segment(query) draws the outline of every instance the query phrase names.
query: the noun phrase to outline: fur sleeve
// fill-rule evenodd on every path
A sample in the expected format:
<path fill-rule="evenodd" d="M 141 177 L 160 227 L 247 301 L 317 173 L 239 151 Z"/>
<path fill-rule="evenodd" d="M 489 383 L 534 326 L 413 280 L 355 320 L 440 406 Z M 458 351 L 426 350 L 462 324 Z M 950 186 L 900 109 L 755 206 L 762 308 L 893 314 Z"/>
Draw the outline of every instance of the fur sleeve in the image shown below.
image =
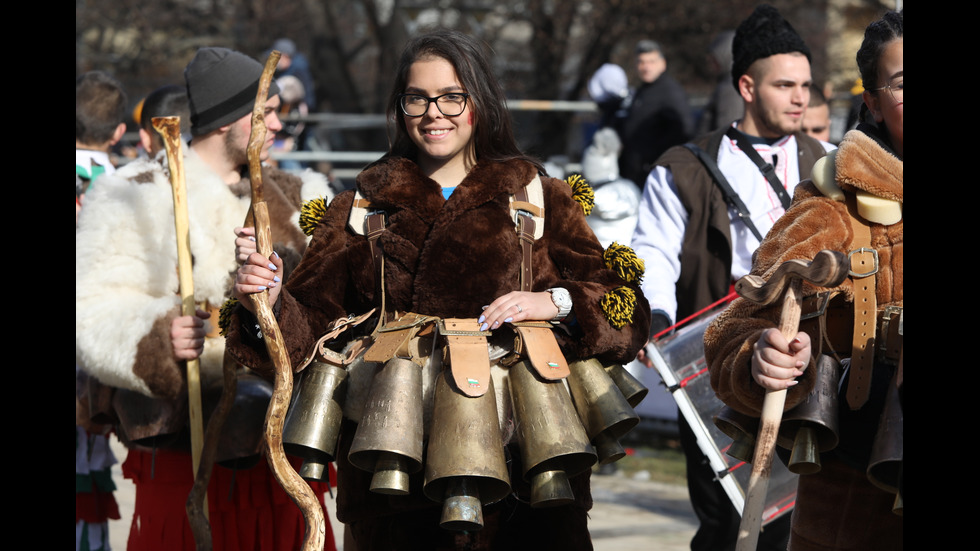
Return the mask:
<path fill-rule="evenodd" d="M 172 211 L 159 205 L 173 204 L 168 182 L 160 171 L 143 162 L 103 178 L 87 197 L 76 232 L 76 363 L 106 384 L 160 397 L 175 397 L 183 385 L 181 368 L 173 358 L 169 335 L 170 323 L 179 308 L 177 285 L 175 246 L 167 247 L 165 243 L 174 243 Z"/>
<path fill-rule="evenodd" d="M 309 248 L 280 295 L 277 307 L 279 324 L 293 365 L 297 366 L 308 353 L 314 341 L 325 333 L 329 323 L 351 312 L 360 313 L 368 309 L 374 293 L 373 261 L 370 255 L 366 239 L 348 230 L 347 225 L 354 194 L 351 190 L 338 196 L 332 202 L 313 235 Z M 243 333 L 243 322 L 250 327 L 254 324 L 254 318 L 240 306 L 230 321 L 226 343 L 228 349 L 236 359 L 262 373 L 271 373 L 273 368 L 266 353 L 264 344 Z"/>
<path fill-rule="evenodd" d="M 780 311 L 778 307 L 763 308 L 740 297 L 709 326 L 705 334 L 705 355 L 710 371 L 712 386 L 721 400 L 738 411 L 756 416 L 760 414 L 765 391 L 751 377 L 751 359 L 754 344 L 765 330 L 778 326 Z M 752 273 L 768 278 L 783 262 L 793 259 L 812 259 L 819 250 L 828 249 L 847 253 L 852 239 L 850 221 L 844 205 L 822 196 L 811 183 L 806 182 L 797 187 L 793 205 L 776 223 L 757 251 Z M 815 370 L 807 369 L 797 385 L 788 390 L 785 409 L 790 409 L 806 397 L 814 383 Z M 841 291 L 850 299 L 852 295 L 849 280 L 835 290 Z M 804 283 L 803 294 L 807 296 L 823 291 Z M 816 351 L 819 336 L 810 335 Z"/>
<path fill-rule="evenodd" d="M 588 224 L 580 204 L 573 199 L 569 186 L 561 181 L 543 178 L 546 205 L 544 235 L 535 245 L 535 266 L 534 291 L 543 291 L 552 287 L 565 287 L 571 294 L 577 329 L 571 338 L 558 332 L 560 344 L 576 358 L 597 356 L 604 361 L 626 363 L 633 360 L 641 347 L 645 344 L 650 321 L 650 308 L 636 282 L 627 283 L 605 265 L 602 248 Z M 625 296 L 624 304 L 633 311 L 624 318 L 625 325 L 615 327 L 602 303 L 617 293 Z"/>

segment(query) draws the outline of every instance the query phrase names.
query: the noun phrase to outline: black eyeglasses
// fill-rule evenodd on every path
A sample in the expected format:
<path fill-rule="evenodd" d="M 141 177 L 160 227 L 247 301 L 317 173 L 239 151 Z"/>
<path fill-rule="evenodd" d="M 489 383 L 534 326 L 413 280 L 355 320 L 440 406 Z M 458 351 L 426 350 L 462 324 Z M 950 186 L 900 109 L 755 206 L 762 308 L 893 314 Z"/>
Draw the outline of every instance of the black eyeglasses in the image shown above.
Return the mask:
<path fill-rule="evenodd" d="M 417 94 L 402 94 L 398 96 L 398 102 L 404 114 L 410 117 L 421 117 L 427 112 L 430 104 L 434 102 L 441 113 L 447 117 L 454 117 L 459 115 L 464 111 L 469 95 L 468 93 L 453 92 L 434 97 L 428 97 Z"/>

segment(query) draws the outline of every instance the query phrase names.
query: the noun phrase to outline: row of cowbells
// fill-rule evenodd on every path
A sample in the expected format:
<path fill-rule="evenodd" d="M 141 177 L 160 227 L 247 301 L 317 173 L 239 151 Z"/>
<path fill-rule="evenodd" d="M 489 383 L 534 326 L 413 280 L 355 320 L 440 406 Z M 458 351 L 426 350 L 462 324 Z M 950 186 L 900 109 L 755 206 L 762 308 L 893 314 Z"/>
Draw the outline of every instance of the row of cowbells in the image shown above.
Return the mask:
<path fill-rule="evenodd" d="M 370 491 L 392 495 L 408 495 L 410 474 L 425 468 L 423 494 L 443 505 L 441 525 L 445 529 L 470 531 L 482 528 L 482 507 L 501 500 L 512 492 L 497 413 L 495 390 L 492 381 L 486 394 L 472 398 L 458 389 L 448 369 L 437 377 L 427 453 L 423 462 L 422 369 L 408 359 L 393 358 L 376 373 L 348 457 L 352 465 L 373 473 Z M 510 367 L 505 391 L 510 393 L 518 442 L 524 466 L 523 478 L 531 484 L 531 507 L 549 507 L 573 502 L 569 479 L 596 464 L 615 461 L 625 454 L 618 440 L 640 421 L 633 408 L 647 394 L 647 389 L 620 365 L 605 366 L 592 359 L 570 364 L 569 382 L 545 380 L 524 360 Z M 300 475 L 309 479 L 321 479 L 335 456 L 346 386 L 346 370 L 316 361 L 306 368 L 283 431 L 286 451 L 305 459 Z"/>
<path fill-rule="evenodd" d="M 818 473 L 821 469 L 820 454 L 833 450 L 839 442 L 839 424 L 838 415 L 841 368 L 837 361 L 825 354 L 816 359 L 817 381 L 812 391 L 799 405 L 784 413 L 776 443 L 791 452 L 787 466 L 790 471 L 802 475 Z M 873 445 L 867 473 L 869 480 L 880 489 L 897 494 L 894 513 L 902 515 L 903 507 L 899 490 L 903 455 L 903 415 L 896 386 L 893 382 L 889 387 L 884 409 Z M 734 458 L 752 463 L 759 420 L 726 407 L 714 419 L 716 426 L 734 440 L 727 453 Z"/>

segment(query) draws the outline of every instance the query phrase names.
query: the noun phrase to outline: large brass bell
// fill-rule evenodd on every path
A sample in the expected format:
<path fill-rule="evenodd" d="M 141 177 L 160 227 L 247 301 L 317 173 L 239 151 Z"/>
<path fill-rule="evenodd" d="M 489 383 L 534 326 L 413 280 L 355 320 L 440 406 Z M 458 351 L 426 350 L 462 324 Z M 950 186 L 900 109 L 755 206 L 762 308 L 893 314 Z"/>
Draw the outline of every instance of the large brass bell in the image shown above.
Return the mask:
<path fill-rule="evenodd" d="M 562 381 L 544 381 L 526 361 L 520 361 L 509 369 L 509 380 L 516 424 L 516 432 L 524 467 L 524 477 L 531 485 L 531 506 L 536 508 L 570 504 L 574 499 L 568 479 L 592 467 L 597 458 Z"/>
<path fill-rule="evenodd" d="M 631 407 L 635 408 L 645 397 L 650 390 L 635 377 L 621 364 L 611 364 L 605 367 L 606 372 L 619 389 Z"/>
<path fill-rule="evenodd" d="M 591 358 L 569 363 L 570 373 L 568 383 L 575 408 L 596 450 L 600 464 L 610 463 L 625 456 L 625 451 L 618 440 L 638 424 L 639 418 L 623 394 L 615 384 L 598 360 Z"/>
<path fill-rule="evenodd" d="M 787 466 L 790 471 L 797 474 L 812 474 L 818 472 L 821 467 L 819 454 L 835 449 L 839 441 L 838 430 L 838 388 L 840 376 L 839 363 L 829 356 L 821 355 L 816 359 L 817 379 L 812 390 L 804 400 L 791 410 L 784 413 L 777 442 L 783 447 L 791 450 L 791 456 Z"/>
<path fill-rule="evenodd" d="M 448 530 L 475 531 L 483 527 L 482 506 L 499 501 L 510 493 L 510 484 L 497 415 L 495 392 L 491 379 L 487 393 L 477 397 L 465 396 L 456 386 L 449 370 L 445 370 L 436 379 L 433 416 L 426 459 L 424 492 L 427 497 L 443 504 L 440 526 Z"/>
<path fill-rule="evenodd" d="M 894 381 L 888 387 L 888 392 L 885 399 L 885 404 L 872 448 L 867 473 L 870 482 L 879 488 L 888 492 L 898 494 L 902 471 L 903 451 L 903 413 L 899 398 L 898 388 Z M 901 514 L 902 507 L 899 501 L 896 501 L 895 513 Z"/>
<path fill-rule="evenodd" d="M 370 487 L 372 492 L 391 495 L 407 495 L 409 491 L 409 474 L 421 470 L 423 449 L 422 373 L 420 367 L 410 360 L 402 358 L 392 358 L 375 375 L 364 409 L 364 414 L 356 431 L 349 455 L 349 461 L 358 468 L 374 473 Z"/>
<path fill-rule="evenodd" d="M 713 419 L 716 426 L 725 434 L 734 440 L 726 451 L 728 455 L 738 460 L 748 463 L 752 462 L 754 454 L 756 438 L 758 431 L 759 419 L 740 413 L 726 405 Z"/>
<path fill-rule="evenodd" d="M 327 464 L 335 460 L 347 386 L 347 372 L 344 368 L 324 362 L 314 361 L 301 373 L 297 388 L 284 423 L 283 444 L 285 453 L 304 459 L 299 475 L 308 480 L 326 480 L 328 476 Z"/>

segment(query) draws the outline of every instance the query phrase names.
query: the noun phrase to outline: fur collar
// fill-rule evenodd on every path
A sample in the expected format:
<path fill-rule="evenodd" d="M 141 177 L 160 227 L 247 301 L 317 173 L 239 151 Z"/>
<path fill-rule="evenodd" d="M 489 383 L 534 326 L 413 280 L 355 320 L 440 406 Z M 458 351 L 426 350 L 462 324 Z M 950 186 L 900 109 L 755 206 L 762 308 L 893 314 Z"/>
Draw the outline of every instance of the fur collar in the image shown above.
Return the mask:
<path fill-rule="evenodd" d="M 357 179 L 357 186 L 362 195 L 378 208 L 405 209 L 413 211 L 430 224 L 441 214 L 451 216 L 456 212 L 462 212 L 479 206 L 502 194 L 512 194 L 532 180 L 535 173 L 534 165 L 524 162 L 496 162 L 484 161 L 478 162 L 453 193 L 453 201 L 447 204 L 437 183 L 422 174 L 414 162 L 405 158 L 393 158 L 380 161 L 362 172 Z M 440 212 L 445 204 L 448 210 L 444 213 Z"/>
<path fill-rule="evenodd" d="M 853 191 L 860 190 L 882 198 L 893 200 L 903 203 L 903 161 L 886 149 L 876 140 L 861 131 L 851 131 L 846 134 L 836 154 L 836 179 L 843 189 Z"/>

